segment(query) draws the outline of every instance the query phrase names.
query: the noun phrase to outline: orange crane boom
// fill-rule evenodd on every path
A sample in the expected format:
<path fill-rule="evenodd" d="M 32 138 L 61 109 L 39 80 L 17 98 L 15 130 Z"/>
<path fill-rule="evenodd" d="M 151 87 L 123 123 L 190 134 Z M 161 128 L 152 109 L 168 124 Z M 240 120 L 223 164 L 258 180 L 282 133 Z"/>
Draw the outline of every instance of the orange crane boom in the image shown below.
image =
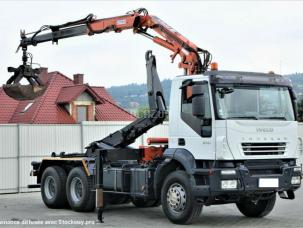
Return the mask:
<path fill-rule="evenodd" d="M 33 99 L 37 96 L 42 94 L 44 90 L 43 83 L 39 78 L 39 72 L 31 68 L 31 62 L 28 64 L 28 57 L 32 58 L 27 51 L 27 46 L 36 46 L 37 44 L 50 41 L 56 43 L 61 39 L 69 38 L 82 35 L 90 35 L 99 34 L 107 32 L 114 32 L 118 33 L 127 30 L 132 29 L 135 34 L 140 34 L 152 40 L 156 43 L 172 51 L 171 59 L 174 60 L 178 54 L 181 58 L 179 67 L 184 69 L 185 74 L 189 75 L 202 73 L 206 71 L 211 61 L 211 54 L 206 50 L 200 48 L 192 42 L 179 33 L 156 16 L 149 15 L 147 9 L 141 8 L 123 15 L 109 18 L 97 19 L 90 13 L 86 18 L 76 21 L 70 22 L 60 25 L 45 25 L 35 32 L 27 34 L 21 31 L 21 41 L 18 49 L 22 47 L 23 53 L 22 60 L 24 64 L 16 68 L 10 67 L 8 72 L 14 72 L 14 75 L 9 79 L 4 87 L 6 94 L 16 99 Z M 25 77 L 31 84 L 27 87 L 19 85 L 20 80 Z M 150 28 L 160 35 L 154 36 L 147 32 Z"/>
<path fill-rule="evenodd" d="M 121 32 L 128 29 L 133 29 L 134 33 L 142 34 L 149 38 L 154 42 L 172 51 L 173 52 L 172 56 L 171 54 L 172 62 L 178 53 L 181 57 L 181 61 L 178 66 L 185 69 L 187 74 L 198 74 L 204 72 L 207 68 L 209 64 L 210 60 L 210 56 L 209 52 L 198 47 L 192 42 L 179 33 L 156 16 L 149 15 L 145 9 L 138 9 L 126 15 L 115 17 L 96 20 L 89 23 L 88 22 L 89 34 L 93 34 L 113 31 L 116 32 Z M 149 35 L 147 32 L 148 29 L 152 29 L 160 35 L 161 37 Z M 202 62 L 198 53 L 202 53 L 206 56 L 203 60 L 204 64 Z"/>

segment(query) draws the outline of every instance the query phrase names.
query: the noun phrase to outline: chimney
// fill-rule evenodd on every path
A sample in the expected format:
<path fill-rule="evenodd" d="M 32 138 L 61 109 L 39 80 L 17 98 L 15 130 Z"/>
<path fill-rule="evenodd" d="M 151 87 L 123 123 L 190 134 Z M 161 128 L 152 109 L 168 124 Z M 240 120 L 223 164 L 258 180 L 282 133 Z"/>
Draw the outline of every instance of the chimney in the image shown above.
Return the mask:
<path fill-rule="evenodd" d="M 45 83 L 47 83 L 50 78 L 48 74 L 48 68 L 46 67 L 40 67 L 40 74 L 39 76 L 41 80 Z"/>
<path fill-rule="evenodd" d="M 41 75 L 48 74 L 48 68 L 46 67 L 40 67 L 40 73 Z"/>
<path fill-rule="evenodd" d="M 84 82 L 84 74 L 74 74 L 73 76 L 74 80 L 74 84 L 83 84 Z"/>

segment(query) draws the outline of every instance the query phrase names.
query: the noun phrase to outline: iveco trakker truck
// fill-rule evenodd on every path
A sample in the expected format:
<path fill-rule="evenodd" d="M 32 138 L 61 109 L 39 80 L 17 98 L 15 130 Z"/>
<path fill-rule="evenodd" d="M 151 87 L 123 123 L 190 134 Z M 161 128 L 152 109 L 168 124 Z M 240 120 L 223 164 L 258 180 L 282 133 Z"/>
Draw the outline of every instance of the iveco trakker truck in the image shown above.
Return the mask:
<path fill-rule="evenodd" d="M 184 68 L 187 75 L 175 77 L 172 82 L 169 110 L 169 138 L 148 138 L 148 145 L 136 149 L 130 146 L 138 137 L 165 120 L 167 113 L 162 87 L 156 69 L 156 59 L 149 50 L 146 54 L 147 90 L 150 113 L 106 137 L 87 146 L 85 153 L 55 154 L 40 161 L 32 163 L 33 167 L 32 175 L 37 177 L 37 185 L 29 187 L 40 187 L 44 203 L 51 208 L 61 208 L 69 206 L 76 211 L 84 212 L 98 209 L 98 219 L 102 221 L 102 210 L 107 203 L 123 203 L 131 201 L 136 207 L 152 207 L 162 205 L 162 209 L 169 220 L 178 224 L 188 224 L 200 215 L 202 207 L 218 204 L 235 203 L 242 214 L 249 217 L 264 217 L 274 208 L 277 195 L 286 199 L 295 199 L 294 192 L 301 186 L 302 170 L 296 160 L 302 151 L 302 142 L 298 140 L 296 114 L 296 98 L 290 82 L 281 75 L 232 71 L 219 71 L 214 63 L 209 71 L 210 55 L 206 50 L 200 49 L 158 18 L 150 15 L 143 8 L 126 15 L 112 18 L 96 20 L 91 17 L 57 26 L 44 26 L 30 37 L 22 33 L 20 46 L 23 51 L 23 65 L 9 70 L 15 73 L 4 88 L 7 94 L 16 99 L 32 99 L 43 94 L 43 82 L 39 79 L 38 74 L 27 61 L 27 46 L 49 41 L 56 42 L 60 39 L 86 34 L 91 35 L 110 31 L 119 32 L 125 29 L 133 28 L 134 32 L 148 37 L 174 52 L 173 59 L 178 53 L 181 57 L 180 67 Z M 154 37 L 145 32 L 150 27 L 165 38 Z M 18 83 L 23 76 L 29 80 L 30 86 L 24 87 Z M 45 29 L 47 33 L 41 34 Z"/>

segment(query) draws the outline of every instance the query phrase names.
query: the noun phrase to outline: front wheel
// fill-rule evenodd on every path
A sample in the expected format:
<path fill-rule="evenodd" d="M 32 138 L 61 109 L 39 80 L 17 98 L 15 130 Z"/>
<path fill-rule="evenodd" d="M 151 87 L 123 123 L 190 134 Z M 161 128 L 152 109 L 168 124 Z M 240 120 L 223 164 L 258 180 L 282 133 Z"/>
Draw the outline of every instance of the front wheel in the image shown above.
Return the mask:
<path fill-rule="evenodd" d="M 237 203 L 237 207 L 242 214 L 248 217 L 263 217 L 267 215 L 273 210 L 276 200 L 276 194 L 274 194 L 271 198 L 257 201 L 257 202 L 252 201 L 252 199 L 248 198 L 246 198 Z"/>
<path fill-rule="evenodd" d="M 168 175 L 164 182 L 161 192 L 161 198 L 162 208 L 165 214 L 170 221 L 176 224 L 188 224 L 193 222 L 193 220 L 197 218 L 200 214 L 202 210 L 202 205 L 197 203 L 196 199 L 193 195 L 189 177 L 185 171 L 175 171 Z"/>

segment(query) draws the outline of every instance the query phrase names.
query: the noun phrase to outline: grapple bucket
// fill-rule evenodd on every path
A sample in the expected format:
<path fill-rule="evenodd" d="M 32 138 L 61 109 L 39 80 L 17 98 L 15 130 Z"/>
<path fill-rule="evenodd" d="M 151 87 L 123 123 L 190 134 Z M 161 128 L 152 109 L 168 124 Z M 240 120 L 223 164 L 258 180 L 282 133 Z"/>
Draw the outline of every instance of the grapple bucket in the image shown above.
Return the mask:
<path fill-rule="evenodd" d="M 45 92 L 46 88 L 46 86 L 42 85 L 30 85 L 32 84 L 26 85 L 22 85 L 18 83 L 16 84 L 9 84 L 3 85 L 3 88 L 6 94 L 10 97 L 16 100 L 22 101 L 23 100 L 33 100 L 40 96 Z"/>
<path fill-rule="evenodd" d="M 12 72 L 14 73 L 9 79 L 3 87 L 4 90 L 7 95 L 12 98 L 16 100 L 22 101 L 23 100 L 33 100 L 40 96 L 44 93 L 46 89 L 46 85 L 44 85 L 43 81 L 39 78 L 40 70 L 41 69 L 34 69 L 29 65 L 23 64 L 25 65 L 21 65 L 17 68 L 12 67 L 8 67 L 8 72 Z M 24 77 L 29 83 L 28 85 L 24 85 L 20 84 L 20 82 Z"/>

